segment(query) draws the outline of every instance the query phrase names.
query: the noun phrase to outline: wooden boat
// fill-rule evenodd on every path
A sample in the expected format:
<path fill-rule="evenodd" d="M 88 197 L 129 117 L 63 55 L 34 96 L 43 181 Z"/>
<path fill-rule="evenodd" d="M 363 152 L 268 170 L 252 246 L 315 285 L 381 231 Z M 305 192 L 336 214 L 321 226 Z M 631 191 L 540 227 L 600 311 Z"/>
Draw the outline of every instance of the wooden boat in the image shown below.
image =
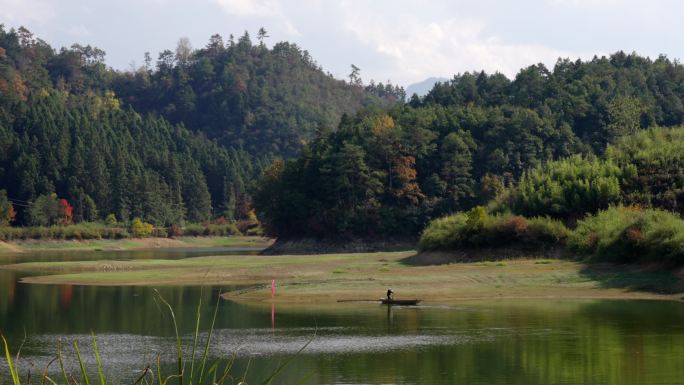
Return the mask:
<path fill-rule="evenodd" d="M 389 300 L 385 298 L 381 298 L 380 300 L 382 304 L 389 305 L 411 306 L 414 306 L 418 304 L 421 300 L 417 299 L 393 299 Z"/>

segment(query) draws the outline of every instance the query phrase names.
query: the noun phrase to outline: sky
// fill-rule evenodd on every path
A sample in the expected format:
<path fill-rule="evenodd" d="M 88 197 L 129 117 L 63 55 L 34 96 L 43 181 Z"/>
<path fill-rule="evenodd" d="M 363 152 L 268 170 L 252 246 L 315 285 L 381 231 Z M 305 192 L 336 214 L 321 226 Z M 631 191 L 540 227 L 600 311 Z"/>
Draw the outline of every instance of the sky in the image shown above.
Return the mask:
<path fill-rule="evenodd" d="M 327 71 L 341 79 L 349 75 L 351 63 L 359 66 L 363 80 L 388 81 L 405 86 L 432 76 L 449 78 L 465 71 L 501 72 L 512 78 L 523 67 L 540 62 L 552 67 L 558 58 L 588 59 L 621 50 L 653 57 L 664 54 L 673 59 L 684 58 L 684 33 L 679 20 L 684 13 L 684 3 L 676 0 L 469 0 L 191 0 L 0 0 L 0 21 L 6 28 L 24 26 L 54 47 L 69 46 L 74 43 L 94 45 L 106 51 L 107 65 L 123 71 L 142 65 L 144 52 L 150 52 L 154 60 L 163 49 L 174 50 L 180 37 L 187 37 L 195 48 L 204 47 L 212 34 L 241 36 L 247 29 L 255 42 L 256 33 L 261 26 L 268 31 L 267 46 L 282 41 L 294 42 L 304 49 Z"/>

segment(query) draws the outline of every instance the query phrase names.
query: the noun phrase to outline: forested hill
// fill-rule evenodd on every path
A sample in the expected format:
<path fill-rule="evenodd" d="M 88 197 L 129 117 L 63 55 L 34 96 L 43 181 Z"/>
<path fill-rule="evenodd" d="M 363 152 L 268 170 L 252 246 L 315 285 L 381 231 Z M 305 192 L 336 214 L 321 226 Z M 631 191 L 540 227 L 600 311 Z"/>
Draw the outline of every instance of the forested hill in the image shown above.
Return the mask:
<path fill-rule="evenodd" d="M 425 98 L 412 97 L 408 103 L 385 110 L 365 110 L 342 121 L 337 131 L 320 137 L 309 145 L 298 160 L 277 163 L 266 172 L 254 200 L 258 215 L 271 235 L 282 237 L 338 237 L 342 236 L 401 237 L 418 235 L 431 219 L 486 203 L 509 186 L 515 186 L 524 171 L 552 160 L 579 154 L 589 158 L 603 154 L 610 143 L 648 127 L 681 125 L 684 121 L 684 67 L 662 56 L 654 60 L 636 55 L 619 52 L 610 56 L 584 61 L 559 60 L 552 70 L 540 64 L 523 69 L 512 80 L 501 74 L 467 73 L 456 76 L 449 82 L 437 84 Z M 658 179 L 659 183 L 680 180 L 673 174 Z M 662 186 L 642 186 L 647 189 L 668 190 Z M 591 182 L 579 179 L 579 185 Z"/>
<path fill-rule="evenodd" d="M 585 62 L 578 60 L 559 59 L 553 69 L 547 69 L 542 63 L 522 69 L 512 81 L 500 74 L 468 73 L 454 77 L 450 82 L 438 83 L 422 102 L 412 101 L 413 107 L 437 105 L 445 107 L 477 106 L 486 109 L 510 106 L 533 111 L 540 117 L 560 130 L 569 130 L 584 144 L 591 146 L 593 151 L 600 152 L 614 139 L 642 128 L 655 125 L 672 126 L 681 124 L 684 119 L 684 66 L 662 55 L 654 60 L 631 53 L 618 52 L 608 57 L 597 57 Z"/>
<path fill-rule="evenodd" d="M 267 33 L 262 29 L 257 36 L 259 44 L 253 44 L 247 32 L 235 42 L 232 36 L 225 43 L 220 35 L 213 35 L 206 47 L 193 52 L 185 40 L 181 39 L 175 52 L 168 50 L 161 53 L 154 71 L 150 62 L 135 72 L 121 73 L 114 77 L 112 85 L 117 95 L 140 112 L 153 112 L 175 123 L 184 123 L 186 127 L 199 131 L 227 146 L 241 146 L 253 154 L 276 154 L 282 156 L 292 156 L 298 154 L 303 144 L 312 138 L 317 131 L 335 128 L 342 114 L 353 113 L 361 107 L 372 105 L 386 107 L 404 99 L 404 89 L 390 84 L 362 84 L 358 68 L 353 68 L 349 82 L 335 79 L 317 64 L 306 51 L 291 43 L 281 42 L 268 49 L 264 42 Z"/>
<path fill-rule="evenodd" d="M 291 44 L 278 42 L 273 48 L 251 43 L 247 33 L 237 41 L 222 42 L 219 36 L 213 36 L 205 49 L 193 50 L 182 39 L 175 53 L 163 51 L 154 69 L 150 62 L 133 72 L 119 72 L 105 67 L 105 52 L 93 47 L 77 45 L 57 51 L 25 29 L 6 29 L 0 25 L 0 187 L 14 203 L 14 224 L 55 224 L 57 215 L 47 212 L 38 219 L 31 217 L 29 210 L 40 196 L 55 196 L 65 199 L 73 208 L 73 221 L 101 219 L 110 214 L 125 222 L 135 217 L 160 225 L 205 221 L 224 216 L 227 220 L 253 218 L 248 187 L 274 157 L 287 157 L 297 153 L 314 132 L 334 129 L 340 116 L 367 105 L 387 106 L 403 98 L 401 87 L 379 85 L 364 86 L 356 73 L 349 82 L 337 80 L 323 73 L 306 52 Z"/>
<path fill-rule="evenodd" d="M 684 125 L 684 66 L 663 57 L 652 59 L 621 52 L 587 61 L 559 60 L 552 70 L 538 64 L 522 69 L 513 80 L 501 74 L 465 73 L 437 85 L 423 98 L 413 97 L 404 104 L 404 89 L 384 84 L 364 85 L 355 66 L 346 82 L 325 74 L 307 53 L 289 42 L 266 46 L 267 33 L 261 29 L 254 44 L 247 33 L 236 40 L 215 35 L 204 48 L 193 50 L 183 38 L 174 51 L 163 51 L 154 64 L 148 54 L 143 66 L 125 73 L 106 68 L 103 51 L 93 47 L 77 45 L 57 51 L 25 29 L 8 30 L 0 26 L 0 215 L 0 225 L 11 220 L 5 194 L 19 212 L 12 224 L 54 224 L 59 221 L 49 204 L 41 215 L 29 215 L 37 203 L 64 198 L 73 208 L 73 221 L 102 219 L 111 213 L 124 222 L 136 217 L 160 225 L 207 221 L 223 217 L 227 220 L 253 219 L 252 201 L 269 234 L 276 236 L 416 236 L 432 218 L 487 202 L 515 184 L 527 170 L 570 155 L 603 156 L 608 145 L 648 127 Z M 679 202 L 679 198 L 656 194 L 654 202 Z M 673 179 L 668 174 L 657 179 L 661 184 Z M 265 175 L 256 188 L 252 186 L 265 169 Z"/>

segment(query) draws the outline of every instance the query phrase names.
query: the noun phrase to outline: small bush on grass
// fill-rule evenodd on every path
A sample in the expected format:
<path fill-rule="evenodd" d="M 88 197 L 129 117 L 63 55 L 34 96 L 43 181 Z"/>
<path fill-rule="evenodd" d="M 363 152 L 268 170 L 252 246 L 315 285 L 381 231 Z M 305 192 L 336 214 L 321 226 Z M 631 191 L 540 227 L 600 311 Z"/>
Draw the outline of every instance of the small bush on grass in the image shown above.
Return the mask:
<path fill-rule="evenodd" d="M 200 224 L 187 224 L 183 229 L 183 234 L 187 236 L 202 236 L 209 235 L 205 232 L 207 232 L 206 227 Z"/>
<path fill-rule="evenodd" d="M 168 237 L 167 229 L 163 227 L 155 227 L 152 229 L 151 236 L 154 237 L 160 238 L 164 238 Z"/>
<path fill-rule="evenodd" d="M 179 237 L 183 235 L 183 230 L 180 226 L 176 224 L 173 224 L 168 227 L 167 233 L 169 238 L 175 238 Z"/>
<path fill-rule="evenodd" d="M 462 245 L 467 221 L 467 217 L 465 213 L 459 213 L 434 220 L 423 232 L 420 239 L 419 246 L 421 250 L 441 250 L 457 248 Z"/>
<path fill-rule="evenodd" d="M 527 236 L 528 240 L 541 243 L 542 244 L 565 244 L 572 231 L 560 221 L 547 217 L 536 217 L 528 219 L 529 222 L 527 232 Z"/>
<path fill-rule="evenodd" d="M 130 238 L 130 234 L 125 228 L 105 227 L 102 231 L 102 238 L 109 239 L 121 239 Z"/>
<path fill-rule="evenodd" d="M 209 223 L 207 224 L 190 224 L 186 225 L 183 229 L 183 234 L 187 236 L 224 236 L 239 235 L 241 234 L 237 227 L 233 223 L 217 224 L 213 224 Z"/>
<path fill-rule="evenodd" d="M 247 219 L 249 220 L 240 220 L 236 222 L 236 226 L 239 232 L 243 234 L 247 234 L 251 232 L 253 232 L 257 229 L 259 229 L 259 223 L 257 220 L 253 220 Z"/>
<path fill-rule="evenodd" d="M 140 238 L 147 237 L 151 235 L 155 227 L 151 224 L 143 222 L 140 218 L 136 218 L 131 222 L 130 229 L 131 233 L 133 237 Z"/>

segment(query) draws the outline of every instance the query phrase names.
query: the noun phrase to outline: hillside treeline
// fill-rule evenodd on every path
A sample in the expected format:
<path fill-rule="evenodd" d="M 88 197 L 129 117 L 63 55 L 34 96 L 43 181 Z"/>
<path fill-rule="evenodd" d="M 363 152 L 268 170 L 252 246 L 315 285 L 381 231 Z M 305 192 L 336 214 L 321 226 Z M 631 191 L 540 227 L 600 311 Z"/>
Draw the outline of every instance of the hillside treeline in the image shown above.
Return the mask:
<path fill-rule="evenodd" d="M 546 171 L 562 175 L 578 186 L 586 182 L 585 175 L 599 176 L 601 196 L 571 196 L 563 199 L 588 207 L 572 207 L 554 203 L 554 198 L 521 204 L 536 214 L 549 203 L 548 214 L 573 220 L 614 202 L 638 203 L 648 206 L 679 208 L 681 201 L 676 188 L 679 164 L 663 163 L 644 155 L 636 169 L 627 166 L 636 159 L 628 151 L 638 151 L 639 143 L 625 143 L 606 152 L 607 146 L 650 127 L 684 124 L 684 67 L 662 56 L 654 60 L 636 55 L 619 52 L 610 56 L 584 61 L 559 60 L 552 70 L 540 64 L 523 69 L 511 80 L 500 74 L 465 73 L 437 86 L 423 99 L 412 97 L 408 103 L 387 109 L 370 108 L 343 118 L 337 130 L 320 136 L 306 147 L 298 159 L 274 164 L 266 173 L 254 197 L 257 212 L 270 235 L 285 237 L 317 236 L 322 237 L 393 237 L 416 236 L 432 219 L 487 203 L 513 188 L 529 186 L 532 193 L 543 186 Z M 550 161 L 567 158 L 566 164 L 545 166 Z M 629 178 L 629 183 L 618 188 L 616 182 L 622 178 Z M 609 163 L 592 159 L 609 156 Z M 543 171 L 532 171 L 540 167 L 551 167 Z"/>
<path fill-rule="evenodd" d="M 167 50 L 162 52 L 154 65 L 148 56 L 144 65 L 134 72 L 118 73 L 112 78 L 112 88 L 121 99 L 140 113 L 152 112 L 174 123 L 182 123 L 187 127 L 213 138 L 226 147 L 241 147 L 253 154 L 268 154 L 286 157 L 298 155 L 304 143 L 308 142 L 319 131 L 329 130 L 336 127 L 342 114 L 352 113 L 364 106 L 389 106 L 405 98 L 403 88 L 388 84 L 363 85 L 358 68 L 353 67 L 349 81 L 339 80 L 324 72 L 307 51 L 292 43 L 278 42 L 269 49 L 263 41 L 268 37 L 262 28 L 257 36 L 258 43 L 254 44 L 247 31 L 236 40 L 232 35 L 225 41 L 220 35 L 213 35 L 205 47 L 193 51 L 186 40 L 181 39 L 175 51 Z"/>
<path fill-rule="evenodd" d="M 163 51 L 154 65 L 148 55 L 143 67 L 127 72 L 114 71 L 105 65 L 105 53 L 96 47 L 77 45 L 56 50 L 24 28 L 7 29 L 0 25 L 0 189 L 12 207 L 12 220 L 7 216 L 2 223 L 48 225 L 66 221 L 47 209 L 40 216 L 52 219 L 38 221 L 31 211 L 39 202 L 64 200 L 73 211 L 70 221 L 95 221 L 112 214 L 121 222 L 137 217 L 156 225 L 207 221 L 222 217 L 228 221 L 255 218 L 251 205 L 250 186 L 272 159 L 296 155 L 316 131 L 330 131 L 345 111 L 351 113 L 365 105 L 387 106 L 403 98 L 403 89 L 391 85 L 373 84 L 364 87 L 357 74 L 348 82 L 337 80 L 324 73 L 308 54 L 295 45 L 283 42 L 267 49 L 260 34 L 260 44 L 253 44 L 247 33 L 235 42 L 214 35 L 206 47 L 194 51 L 183 38 L 175 51 Z"/>

